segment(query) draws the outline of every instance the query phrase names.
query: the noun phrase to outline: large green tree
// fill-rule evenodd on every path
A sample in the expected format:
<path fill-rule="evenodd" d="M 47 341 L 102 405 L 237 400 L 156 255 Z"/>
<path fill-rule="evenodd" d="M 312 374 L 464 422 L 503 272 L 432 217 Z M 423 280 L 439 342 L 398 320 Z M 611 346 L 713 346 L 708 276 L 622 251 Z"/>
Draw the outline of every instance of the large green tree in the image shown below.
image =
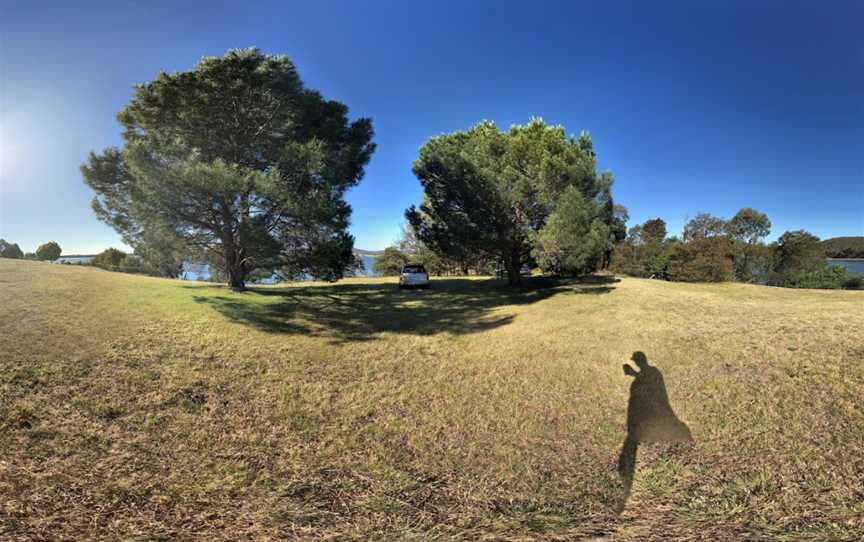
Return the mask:
<path fill-rule="evenodd" d="M 506 132 L 499 131 L 493 122 L 482 122 L 468 130 L 435 137 L 422 146 L 412 169 L 424 188 L 424 199 L 419 208 L 413 206 L 406 211 L 406 217 L 427 247 L 460 262 L 477 255 L 497 258 L 503 265 L 511 284 L 519 284 L 522 264 L 528 261 L 539 231 L 543 229 L 565 190 L 572 186 L 586 200 L 600 207 L 607 223 L 613 220 L 614 207 L 611 201 L 611 175 L 598 175 L 592 141 L 586 132 L 577 138 L 566 136 L 563 127 L 546 125 L 542 120 L 536 119 L 523 126 L 515 126 Z"/>
<path fill-rule="evenodd" d="M 62 250 L 59 244 L 54 241 L 50 241 L 39 246 L 36 251 L 36 255 L 39 260 L 46 260 L 50 261 L 57 260 L 62 255 Z"/>
<path fill-rule="evenodd" d="M 352 237 L 347 232 L 351 209 L 344 200 L 345 191 L 359 182 L 374 148 L 371 121 L 365 118 L 350 122 L 346 105 L 323 99 L 318 92 L 306 88 L 288 57 L 267 55 L 255 49 L 229 51 L 224 56 L 203 58 L 194 70 L 169 74 L 161 72 L 154 81 L 136 86 L 132 100 L 119 115 L 125 146 L 91 154 L 82 171 L 85 181 L 97 194 L 93 205 L 98 217 L 118 230 L 133 248 L 168 234 L 181 241 L 192 254 L 198 253 L 202 261 L 219 261 L 232 288 L 243 289 L 247 276 L 257 269 L 281 269 L 291 274 L 308 274 L 321 278 L 338 278 L 354 264 Z"/>
<path fill-rule="evenodd" d="M 14 259 L 22 259 L 24 256 L 24 254 L 17 243 L 12 243 L 7 241 L 3 239 L 0 239 L 0 257 Z"/>

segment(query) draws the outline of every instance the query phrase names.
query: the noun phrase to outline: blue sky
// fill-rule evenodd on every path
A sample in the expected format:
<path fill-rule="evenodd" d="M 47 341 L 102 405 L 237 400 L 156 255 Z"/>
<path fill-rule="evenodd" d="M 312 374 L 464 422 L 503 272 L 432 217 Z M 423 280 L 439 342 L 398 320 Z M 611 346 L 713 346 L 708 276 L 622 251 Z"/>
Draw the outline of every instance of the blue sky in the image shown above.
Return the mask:
<path fill-rule="evenodd" d="M 380 249 L 397 239 L 405 207 L 419 201 L 421 189 L 410 168 L 420 145 L 432 135 L 466 128 L 482 119 L 492 119 L 502 128 L 539 116 L 576 134 L 585 129 L 592 132 L 601 167 L 615 174 L 614 198 L 630 209 L 631 225 L 660 216 L 674 233 L 699 211 L 728 217 L 747 205 L 767 213 L 774 223 L 772 239 L 787 230 L 804 228 L 822 237 L 864 233 L 864 2 L 576 2 L 313 1 L 301 2 L 21 2 L 2 0 L 0 7 L 0 236 L 30 251 L 45 240 L 57 240 L 67 253 L 90 253 L 121 244 L 118 235 L 96 220 L 88 204 L 93 194 L 83 183 L 77 168 L 90 150 L 121 144 L 115 115 L 130 98 L 132 84 L 151 80 L 159 70 L 191 70 L 201 56 L 222 55 L 226 49 L 254 46 L 291 57 L 307 85 L 347 104 L 353 116 L 372 116 L 378 147 L 361 184 L 347 197 L 354 208 L 352 228 L 357 248 Z"/>

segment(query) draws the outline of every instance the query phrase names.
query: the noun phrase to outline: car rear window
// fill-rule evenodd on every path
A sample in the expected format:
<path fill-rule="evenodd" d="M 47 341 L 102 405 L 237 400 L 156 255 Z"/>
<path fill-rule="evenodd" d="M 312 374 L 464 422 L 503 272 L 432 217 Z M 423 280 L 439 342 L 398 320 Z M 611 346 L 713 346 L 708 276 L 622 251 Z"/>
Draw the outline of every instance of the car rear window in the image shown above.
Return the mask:
<path fill-rule="evenodd" d="M 424 267 L 422 266 L 406 266 L 404 267 L 403 268 L 403 273 L 424 273 L 426 272 Z"/>

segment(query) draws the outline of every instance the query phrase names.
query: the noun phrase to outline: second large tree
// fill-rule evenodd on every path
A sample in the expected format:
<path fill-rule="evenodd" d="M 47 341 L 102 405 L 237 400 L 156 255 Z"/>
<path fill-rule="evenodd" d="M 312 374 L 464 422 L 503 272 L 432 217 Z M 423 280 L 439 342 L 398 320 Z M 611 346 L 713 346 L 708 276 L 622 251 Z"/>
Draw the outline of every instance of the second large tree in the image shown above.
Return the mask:
<path fill-rule="evenodd" d="M 546 125 L 542 120 L 536 119 L 524 126 L 515 126 L 506 132 L 499 131 L 493 122 L 482 122 L 468 130 L 435 137 L 422 146 L 412 169 L 425 190 L 422 206 L 408 208 L 406 217 L 424 243 L 435 251 L 458 259 L 471 255 L 484 254 L 500 259 L 511 284 L 519 284 L 521 266 L 533 256 L 544 261 L 556 271 L 579 271 L 575 268 L 561 269 L 572 262 L 582 266 L 598 261 L 612 244 L 614 211 L 610 193 L 612 180 L 609 174 L 597 174 L 595 155 L 590 137 L 584 133 L 578 138 L 566 136 L 563 127 Z"/>
<path fill-rule="evenodd" d="M 373 150 L 371 122 L 365 118 L 350 123 L 344 104 L 323 99 L 320 94 L 305 87 L 289 59 L 252 50 L 230 50 L 225 56 L 204 58 L 192 72 L 162 73 L 150 83 L 137 86 L 131 102 L 117 116 L 123 127 L 124 149 L 111 148 L 91 156 L 81 169 L 86 183 L 98 194 L 93 205 L 99 217 L 116 228 L 131 246 L 152 244 L 154 239 L 176 239 L 202 259 L 222 266 L 231 287 L 241 290 L 253 269 L 280 270 L 336 279 L 352 264 L 353 238 L 346 232 L 351 210 L 344 200 L 345 190 L 358 183 Z"/>

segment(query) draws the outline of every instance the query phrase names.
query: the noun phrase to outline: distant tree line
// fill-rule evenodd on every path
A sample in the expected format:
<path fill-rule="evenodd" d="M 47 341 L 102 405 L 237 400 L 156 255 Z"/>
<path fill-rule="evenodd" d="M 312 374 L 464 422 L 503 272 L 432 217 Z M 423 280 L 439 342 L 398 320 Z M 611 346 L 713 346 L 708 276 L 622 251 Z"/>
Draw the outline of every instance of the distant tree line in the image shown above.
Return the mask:
<path fill-rule="evenodd" d="M 49 261 L 57 260 L 62 255 L 62 250 L 59 244 L 54 241 L 50 241 L 39 246 L 35 253 L 23 253 L 18 244 L 9 242 L 0 238 L 0 257 L 4 258 Z"/>
<path fill-rule="evenodd" d="M 864 236 L 858 237 L 838 237 L 825 240 L 822 242 L 827 257 L 831 258 L 864 259 Z"/>
<path fill-rule="evenodd" d="M 707 282 L 736 281 L 797 288 L 860 288 L 862 281 L 861 277 L 851 276 L 845 268 L 828 266 L 826 260 L 826 246 L 815 236 L 803 230 L 784 232 L 775 243 L 767 244 L 763 241 L 770 233 L 771 223 L 767 215 L 750 208 L 743 208 L 729 221 L 702 212 L 685 224 L 681 238 L 667 237 L 666 224 L 662 219 L 656 218 L 630 228 L 625 239 L 616 246 L 612 261 L 614 271 L 631 276 L 690 282 Z"/>

